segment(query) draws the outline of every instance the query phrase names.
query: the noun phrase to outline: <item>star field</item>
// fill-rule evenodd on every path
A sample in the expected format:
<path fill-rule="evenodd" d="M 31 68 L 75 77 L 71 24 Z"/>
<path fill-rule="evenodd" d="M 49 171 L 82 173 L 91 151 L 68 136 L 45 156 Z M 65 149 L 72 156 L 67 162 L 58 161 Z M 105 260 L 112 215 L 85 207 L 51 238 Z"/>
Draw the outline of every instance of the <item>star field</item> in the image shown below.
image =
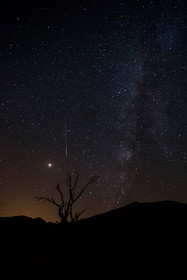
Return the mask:
<path fill-rule="evenodd" d="M 80 171 L 82 184 L 93 174 L 99 175 L 100 179 L 96 185 L 92 185 L 76 206 L 89 209 L 84 215 L 97 214 L 134 201 L 150 201 L 170 199 L 187 202 L 186 173 L 186 146 L 185 135 L 186 131 L 185 80 L 185 9 L 183 0 L 167 1 L 80 1 L 5 1 L 1 5 L 0 86 L 1 106 L 0 115 L 1 119 L 0 196 L 0 216 L 24 214 L 31 216 L 40 216 L 48 220 L 56 220 L 55 208 L 39 205 L 32 196 L 42 193 L 55 196 L 55 187 L 58 182 L 63 186 L 67 171 Z M 68 157 L 66 157 L 66 132 L 67 140 Z"/>

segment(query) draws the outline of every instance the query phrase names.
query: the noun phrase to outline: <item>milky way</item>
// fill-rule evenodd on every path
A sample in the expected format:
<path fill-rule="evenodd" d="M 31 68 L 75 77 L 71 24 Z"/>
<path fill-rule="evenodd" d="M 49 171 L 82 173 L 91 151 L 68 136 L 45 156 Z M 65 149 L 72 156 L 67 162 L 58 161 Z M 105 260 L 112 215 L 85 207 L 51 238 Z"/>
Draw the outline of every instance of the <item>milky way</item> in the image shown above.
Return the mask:
<path fill-rule="evenodd" d="M 55 220 L 55 214 L 50 207 L 38 205 L 32 196 L 42 193 L 55 196 L 55 186 L 59 181 L 62 186 L 68 170 L 72 172 L 79 170 L 83 184 L 93 173 L 100 176 L 99 182 L 91 187 L 76 207 L 88 206 L 90 209 L 85 215 L 100 213 L 136 200 L 141 201 L 150 201 L 170 199 L 187 202 L 186 174 L 185 169 L 186 160 L 185 121 L 186 117 L 185 98 L 185 49 L 184 22 L 185 14 L 184 1 L 66 1 L 20 1 L 5 1 L 1 8 L 0 84 L 1 94 L 1 145 L 0 215 L 12 215 L 21 214 L 43 217 L 48 220 Z"/>

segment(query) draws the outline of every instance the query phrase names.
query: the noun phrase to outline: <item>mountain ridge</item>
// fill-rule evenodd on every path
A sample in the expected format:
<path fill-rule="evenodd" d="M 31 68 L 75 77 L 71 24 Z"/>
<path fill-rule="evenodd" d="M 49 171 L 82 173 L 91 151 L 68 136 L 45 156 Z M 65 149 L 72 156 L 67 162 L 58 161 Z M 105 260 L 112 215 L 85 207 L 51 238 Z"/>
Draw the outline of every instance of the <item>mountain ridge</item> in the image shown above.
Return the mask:
<path fill-rule="evenodd" d="M 187 219 L 187 204 L 173 201 L 165 201 L 161 202 L 145 202 L 141 203 L 137 202 L 94 216 L 79 221 L 64 227 L 58 224 L 47 222 L 39 218 L 29 218 L 25 216 L 6 217 L 0 218 L 1 238 L 1 252 L 4 257 L 4 261 L 17 266 L 21 265 L 30 269 L 30 266 L 41 269 L 48 269 L 48 267 L 61 271 L 62 269 L 70 271 L 73 266 L 82 267 L 83 262 L 86 267 L 104 268 L 106 263 L 106 269 L 109 267 L 118 268 L 119 266 L 128 268 L 133 264 L 137 266 L 146 263 L 152 265 L 152 261 L 158 262 L 157 257 L 159 255 L 159 262 L 165 264 L 166 260 L 173 264 L 179 260 L 186 253 Z M 14 260 L 10 263 L 10 259 Z"/>
<path fill-rule="evenodd" d="M 150 216 L 148 211 L 152 211 L 151 214 L 155 213 L 156 215 L 162 211 L 166 211 L 169 215 L 169 211 L 174 212 L 180 208 L 185 210 L 187 207 L 187 203 L 169 200 L 164 201 L 146 202 L 140 202 L 136 201 L 128 204 L 99 214 L 84 218 L 74 224 L 79 224 L 103 222 L 105 220 L 109 223 L 115 223 L 115 221 L 119 221 L 122 217 L 129 218 L 128 216 L 140 217 L 141 216 Z M 39 217 L 31 217 L 23 215 L 15 215 L 17 216 L 0 217 L 0 224 L 29 225 L 49 225 L 60 225 L 50 221 L 48 222 L 43 219 Z"/>

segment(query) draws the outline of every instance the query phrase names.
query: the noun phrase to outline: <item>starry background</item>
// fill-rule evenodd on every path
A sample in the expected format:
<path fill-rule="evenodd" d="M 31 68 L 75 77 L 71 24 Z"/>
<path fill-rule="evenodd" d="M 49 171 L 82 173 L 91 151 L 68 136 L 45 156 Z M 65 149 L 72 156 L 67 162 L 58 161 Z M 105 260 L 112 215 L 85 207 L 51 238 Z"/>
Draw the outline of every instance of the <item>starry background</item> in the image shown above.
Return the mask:
<path fill-rule="evenodd" d="M 39 216 L 47 220 L 57 221 L 56 209 L 48 204 L 40 205 L 34 199 L 34 195 L 56 196 L 55 186 L 59 182 L 65 192 L 66 187 L 64 181 L 68 170 L 72 172 L 79 171 L 81 177 L 80 185 L 85 183 L 93 173 L 100 176 L 97 184 L 90 187 L 77 204 L 77 208 L 89 207 L 84 216 L 89 216 L 107 211 L 134 201 L 152 201 L 169 199 L 187 202 L 187 192 L 185 167 L 186 161 L 185 121 L 186 117 L 185 98 L 185 18 L 184 1 L 178 0 L 154 1 L 128 0 L 102 1 L 92 0 L 88 1 L 9 0 L 1 2 L 0 13 L 0 88 L 1 104 L 0 115 L 1 119 L 0 158 L 0 216 L 25 215 L 33 217 Z M 65 125 L 67 124 L 68 158 L 65 153 Z"/>

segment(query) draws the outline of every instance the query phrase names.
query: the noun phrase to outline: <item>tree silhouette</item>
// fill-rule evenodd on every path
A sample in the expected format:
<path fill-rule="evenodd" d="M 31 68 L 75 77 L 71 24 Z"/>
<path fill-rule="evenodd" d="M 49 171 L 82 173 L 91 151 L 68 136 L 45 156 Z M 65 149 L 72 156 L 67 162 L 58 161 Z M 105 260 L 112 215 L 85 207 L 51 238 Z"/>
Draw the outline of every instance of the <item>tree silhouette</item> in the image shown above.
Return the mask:
<path fill-rule="evenodd" d="M 76 192 L 76 191 L 80 177 L 78 172 L 76 172 L 76 177 L 73 181 L 73 179 L 70 173 L 68 172 L 67 178 L 65 182 L 68 188 L 68 198 L 69 199 L 65 200 L 63 192 L 59 184 L 57 185 L 56 189 L 60 196 L 60 203 L 55 200 L 52 198 L 40 196 L 34 196 L 37 201 L 45 202 L 49 202 L 54 205 L 58 208 L 58 215 L 60 219 L 60 224 L 66 225 L 70 220 L 70 222 L 74 222 L 78 220 L 83 213 L 88 209 L 86 208 L 82 210 L 83 211 L 73 213 L 73 208 L 76 202 L 82 195 L 88 187 L 89 185 L 94 183 L 98 180 L 98 176 L 92 176 L 90 179 L 83 187 L 79 192 Z"/>

